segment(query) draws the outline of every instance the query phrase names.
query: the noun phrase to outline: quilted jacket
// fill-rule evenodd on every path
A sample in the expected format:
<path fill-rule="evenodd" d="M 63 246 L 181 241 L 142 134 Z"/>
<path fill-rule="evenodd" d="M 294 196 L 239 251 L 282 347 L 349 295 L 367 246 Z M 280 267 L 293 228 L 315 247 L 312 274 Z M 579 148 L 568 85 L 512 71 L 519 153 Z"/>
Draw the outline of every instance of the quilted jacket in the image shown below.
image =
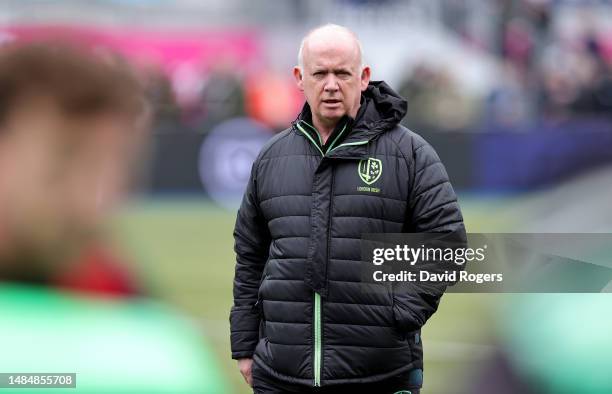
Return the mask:
<path fill-rule="evenodd" d="M 432 147 L 419 136 L 399 124 L 406 112 L 407 103 L 383 82 L 372 82 L 362 94 L 360 109 L 355 119 L 344 116 L 326 143 L 322 144 L 316 129 L 312 126 L 310 109 L 307 104 L 291 127 L 272 138 L 261 151 L 253 165 L 250 180 L 237 216 L 234 233 L 237 259 L 234 283 L 234 305 L 230 313 L 232 358 L 254 358 L 255 363 L 276 378 L 289 382 L 313 386 L 379 381 L 403 372 L 423 369 L 423 359 L 420 329 L 437 308 L 442 292 L 420 290 L 417 285 L 412 292 L 363 292 L 361 280 L 361 236 L 365 233 L 435 232 L 464 232 L 463 221 L 456 197 L 444 167 Z"/>

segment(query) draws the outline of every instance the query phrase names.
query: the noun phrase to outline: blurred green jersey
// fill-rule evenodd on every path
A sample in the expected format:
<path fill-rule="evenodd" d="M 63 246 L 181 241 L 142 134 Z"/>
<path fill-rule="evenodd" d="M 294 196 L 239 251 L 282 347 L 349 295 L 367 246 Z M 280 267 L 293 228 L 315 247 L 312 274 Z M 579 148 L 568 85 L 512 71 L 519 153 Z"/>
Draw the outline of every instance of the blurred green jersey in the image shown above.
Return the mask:
<path fill-rule="evenodd" d="M 165 393 L 180 394 L 203 393 L 220 394 L 228 392 L 214 358 L 199 332 L 186 320 L 162 305 L 147 299 L 111 300 L 86 297 L 49 288 L 0 283 L 0 373 L 76 373 L 76 388 L 18 388 L 12 389 L 0 388 L 0 394 L 7 392 L 42 394 L 46 392 L 79 394 L 84 393 L 137 393 L 148 394 Z"/>

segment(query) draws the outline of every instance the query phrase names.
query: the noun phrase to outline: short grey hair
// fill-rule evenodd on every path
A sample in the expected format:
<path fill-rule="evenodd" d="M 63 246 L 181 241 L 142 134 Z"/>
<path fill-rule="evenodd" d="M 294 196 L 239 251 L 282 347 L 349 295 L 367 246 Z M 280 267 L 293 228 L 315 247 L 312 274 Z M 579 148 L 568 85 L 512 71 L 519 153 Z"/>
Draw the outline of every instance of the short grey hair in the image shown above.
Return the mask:
<path fill-rule="evenodd" d="M 298 53 L 297 59 L 299 68 L 303 70 L 303 52 L 305 44 L 307 40 L 314 32 L 325 29 L 333 29 L 343 31 L 354 37 L 357 43 L 359 51 L 359 62 L 361 67 L 365 66 L 363 53 L 364 53 L 362 45 L 356 34 L 345 26 L 329 23 L 324 25 L 319 26 L 311 30 L 302 38 Z"/>

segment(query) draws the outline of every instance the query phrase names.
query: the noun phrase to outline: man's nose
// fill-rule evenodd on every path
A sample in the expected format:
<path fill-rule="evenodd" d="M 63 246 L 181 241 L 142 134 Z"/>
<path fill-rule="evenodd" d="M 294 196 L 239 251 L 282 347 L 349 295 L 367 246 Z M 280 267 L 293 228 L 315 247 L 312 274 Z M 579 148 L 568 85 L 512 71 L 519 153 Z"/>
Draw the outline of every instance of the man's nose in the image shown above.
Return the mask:
<path fill-rule="evenodd" d="M 327 77 L 325 82 L 324 89 L 327 92 L 335 92 L 339 90 L 339 87 L 337 79 L 333 73 L 330 73 Z"/>

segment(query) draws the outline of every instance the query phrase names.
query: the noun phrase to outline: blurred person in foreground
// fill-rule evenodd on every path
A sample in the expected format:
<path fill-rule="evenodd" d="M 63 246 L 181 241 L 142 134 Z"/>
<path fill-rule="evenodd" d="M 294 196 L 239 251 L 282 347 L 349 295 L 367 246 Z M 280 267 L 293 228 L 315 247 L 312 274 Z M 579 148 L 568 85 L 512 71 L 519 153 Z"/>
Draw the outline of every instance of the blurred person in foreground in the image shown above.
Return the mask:
<path fill-rule="evenodd" d="M 144 100 L 138 83 L 125 66 L 98 59 L 71 48 L 57 44 L 16 44 L 0 50 L 0 279 L 45 284 L 68 281 L 65 277 L 71 272 L 81 270 L 80 263 L 99 240 L 101 227 L 124 192 L 132 159 L 143 140 L 146 123 Z M 105 275 L 100 268 L 98 276 Z"/>
<path fill-rule="evenodd" d="M 0 311 L 0 373 L 76 373 L 76 393 L 224 393 L 214 361 L 206 351 L 197 331 L 167 308 L 146 299 L 111 299 L 60 290 L 55 284 L 81 268 L 78 262 L 83 253 L 102 240 L 102 225 L 123 195 L 133 159 L 144 140 L 148 123 L 147 107 L 141 86 L 127 66 L 84 50 L 57 43 L 10 44 L 0 49 Z M 93 270 L 94 278 L 108 274 Z M 20 388 L 20 392 L 29 392 L 28 388 Z"/>
<path fill-rule="evenodd" d="M 296 121 L 267 144 L 254 162 L 250 180 L 238 214 L 234 232 L 237 260 L 234 284 L 234 305 L 230 313 L 232 357 L 238 361 L 240 371 L 256 393 L 419 393 L 423 378 L 423 359 L 420 329 L 436 310 L 445 287 L 407 286 L 400 292 L 371 292 L 361 282 L 361 236 L 367 233 L 457 233 L 465 240 L 462 215 L 445 170 L 433 148 L 420 137 L 399 124 L 406 113 L 408 103 L 382 81 L 370 82 L 370 68 L 363 64 L 361 46 L 354 33 L 341 26 L 325 25 L 310 32 L 302 42 L 294 74 L 298 87 L 304 92 L 306 103 Z"/>

